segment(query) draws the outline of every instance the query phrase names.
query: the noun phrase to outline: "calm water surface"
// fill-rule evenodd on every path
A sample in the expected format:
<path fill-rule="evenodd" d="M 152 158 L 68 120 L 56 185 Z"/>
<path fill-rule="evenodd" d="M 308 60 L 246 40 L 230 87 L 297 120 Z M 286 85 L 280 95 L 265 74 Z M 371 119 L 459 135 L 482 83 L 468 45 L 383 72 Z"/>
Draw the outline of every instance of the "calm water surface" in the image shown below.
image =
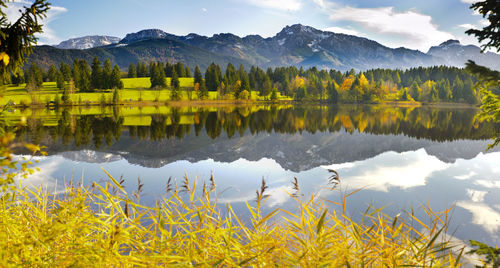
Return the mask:
<path fill-rule="evenodd" d="M 126 188 L 131 192 L 136 188 L 139 175 L 144 185 L 142 203 L 150 204 L 164 195 L 167 181 L 170 176 L 181 184 L 184 174 L 199 181 L 207 181 L 213 172 L 220 193 L 219 202 L 230 203 L 243 214 L 247 216 L 244 202 L 255 202 L 255 192 L 264 177 L 269 187 L 266 210 L 278 207 L 294 210 L 295 202 L 287 193 L 294 193 L 291 182 L 296 176 L 304 199 L 313 194 L 326 200 L 339 201 L 343 191 L 363 190 L 351 196 L 348 201 L 348 212 L 356 219 L 370 205 L 377 207 L 388 205 L 384 212 L 390 215 L 413 209 L 423 218 L 422 204 L 430 203 L 434 210 L 443 210 L 454 205 L 450 233 L 463 241 L 474 239 L 493 244 L 500 244 L 500 153 L 498 148 L 485 151 L 494 133 L 499 131 L 500 126 L 475 122 L 474 117 L 478 110 L 443 108 L 402 108 L 375 106 L 294 107 L 290 106 L 254 106 L 249 107 L 190 108 L 151 107 L 133 108 L 83 108 L 66 111 L 28 110 L 11 112 L 13 121 L 27 118 L 27 124 L 18 133 L 18 138 L 46 145 L 49 156 L 41 158 L 38 166 L 43 170 L 29 179 L 30 183 L 54 186 L 71 179 L 81 179 L 87 185 L 94 181 L 107 181 L 102 167 L 116 177 L 124 176 Z M 332 174 L 327 169 L 335 169 L 340 175 L 340 184 L 332 185 L 328 179 Z"/>

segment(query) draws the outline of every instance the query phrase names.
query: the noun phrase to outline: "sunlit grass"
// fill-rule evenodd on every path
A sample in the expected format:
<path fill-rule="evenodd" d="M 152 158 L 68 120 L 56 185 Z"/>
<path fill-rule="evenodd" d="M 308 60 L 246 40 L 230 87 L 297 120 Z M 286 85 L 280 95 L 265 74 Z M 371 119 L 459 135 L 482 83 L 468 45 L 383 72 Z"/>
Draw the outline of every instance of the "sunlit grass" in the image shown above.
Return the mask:
<path fill-rule="evenodd" d="M 30 93 L 26 92 L 26 84 L 17 85 L 12 85 L 6 86 L 3 91 L 3 96 L 0 100 L 0 105 L 11 103 L 18 105 L 45 105 L 51 101 L 55 101 L 57 97 L 61 98 L 63 94 L 63 90 L 58 90 L 55 82 L 44 82 L 42 88 Z M 167 101 L 171 101 L 171 91 L 168 86 L 170 83 L 170 78 L 166 78 L 167 89 L 155 90 L 150 89 L 151 85 L 149 77 L 144 78 L 123 78 L 124 88 L 119 91 L 121 104 L 148 102 L 152 102 L 163 103 Z M 111 103 L 113 94 L 111 90 L 105 90 L 91 93 L 81 92 L 75 92 L 69 96 L 72 105 L 91 105 L 101 104 L 102 102 Z M 179 78 L 180 82 L 180 101 L 198 100 L 197 93 L 193 91 L 194 78 Z M 206 100 L 236 100 L 231 94 L 224 96 L 219 96 L 217 92 L 209 91 Z M 267 99 L 259 95 L 257 91 L 252 91 L 250 99 L 255 101 Z M 278 99 L 291 101 L 291 97 L 282 96 L 278 92 Z"/>
<path fill-rule="evenodd" d="M 262 209 L 267 195 L 265 181 L 257 192 L 256 200 L 246 203 L 250 220 L 243 220 L 238 212 L 234 211 L 230 204 L 217 203 L 217 188 L 214 178 L 200 184 L 185 177 L 183 184 L 178 187 L 170 179 L 165 188 L 165 197 L 157 201 L 155 207 L 146 207 L 140 203 L 142 185 L 139 180 L 137 190 L 127 194 L 121 182 L 109 176 L 111 182 L 100 185 L 95 183 L 90 187 L 68 184 L 62 194 L 51 194 L 42 187 L 18 190 L 13 200 L 3 200 L 0 207 L 0 266 L 65 266 L 94 267 L 162 266 L 287 267 L 335 267 L 342 266 L 393 267 L 402 265 L 428 267 L 455 266 L 460 262 L 461 250 L 442 240 L 441 235 L 446 231 L 448 211 L 437 213 L 426 207 L 430 220 L 429 225 L 411 215 L 391 218 L 378 210 L 368 210 L 361 221 L 355 222 L 345 212 L 345 204 L 349 194 L 345 194 L 343 201 L 338 203 L 338 210 L 328 209 L 324 202 L 314 197 L 304 200 L 296 199 L 297 213 L 277 209 L 264 216 Z"/>

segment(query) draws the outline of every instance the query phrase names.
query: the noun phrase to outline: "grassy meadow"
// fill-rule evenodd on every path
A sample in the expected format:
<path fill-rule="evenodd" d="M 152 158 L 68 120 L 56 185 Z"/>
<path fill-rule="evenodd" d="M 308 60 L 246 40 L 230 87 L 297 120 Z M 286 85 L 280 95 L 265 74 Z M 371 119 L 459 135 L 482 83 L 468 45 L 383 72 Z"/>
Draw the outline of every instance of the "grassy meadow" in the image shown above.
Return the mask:
<path fill-rule="evenodd" d="M 18 86 L 13 85 L 5 86 L 1 93 L 0 105 L 4 105 L 10 103 L 17 105 L 45 105 L 49 102 L 61 97 L 64 93 L 57 88 L 55 82 L 44 82 L 42 89 L 29 93 L 26 90 L 26 85 L 22 84 Z M 170 89 L 155 90 L 151 90 L 150 78 L 146 77 L 142 78 L 123 78 L 124 89 L 119 91 L 120 99 L 122 104 L 148 102 L 163 102 L 170 101 L 171 92 Z M 99 104 L 104 102 L 111 103 L 113 94 L 112 90 L 106 90 L 91 93 L 81 92 L 74 93 L 70 95 L 70 99 L 73 105 L 80 105 Z M 180 82 L 181 92 L 180 96 L 182 101 L 197 100 L 197 93 L 193 91 L 194 78 L 179 78 Z M 233 98 L 218 96 L 218 93 L 209 91 L 207 100 L 212 101 L 224 99 L 230 101 L 235 99 Z M 263 97 L 260 97 L 257 91 L 252 91 L 250 100 L 254 101 L 265 100 Z M 278 94 L 279 99 L 284 100 L 291 100 L 290 98 L 282 97 Z M 166 78 L 167 85 L 170 85 L 170 78 Z M 191 94 L 191 99 L 189 96 L 189 91 Z"/>

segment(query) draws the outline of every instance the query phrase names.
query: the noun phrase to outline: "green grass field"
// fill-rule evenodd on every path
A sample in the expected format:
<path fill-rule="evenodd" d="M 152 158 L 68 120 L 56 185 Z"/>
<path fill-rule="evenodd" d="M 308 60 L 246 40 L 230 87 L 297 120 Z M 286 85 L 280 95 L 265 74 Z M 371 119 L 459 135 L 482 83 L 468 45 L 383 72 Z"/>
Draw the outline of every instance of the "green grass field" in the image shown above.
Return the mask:
<path fill-rule="evenodd" d="M 26 85 L 22 84 L 18 86 L 12 85 L 4 87 L 0 100 L 0 105 L 4 105 L 10 102 L 18 105 L 22 104 L 27 105 L 37 104 L 42 105 L 61 97 L 63 92 L 57 89 L 55 82 L 44 82 L 41 89 L 31 93 L 26 92 Z M 150 90 L 151 85 L 150 78 L 126 78 L 122 79 L 124 85 L 124 89 L 120 91 L 120 99 L 122 103 L 141 102 L 141 101 L 148 102 L 164 102 L 170 100 L 171 91 L 169 89 L 157 90 Z M 103 100 L 108 103 L 112 101 L 112 90 L 89 93 L 75 93 L 70 96 L 71 101 L 76 105 L 81 105 L 101 103 Z M 181 94 L 181 100 L 196 100 L 197 96 L 196 92 L 192 92 L 190 99 L 188 93 L 192 91 L 194 79 L 192 78 L 180 78 Z M 252 90 L 251 95 L 251 100 L 264 100 L 263 97 L 258 96 L 258 92 Z M 217 92 L 209 92 L 208 100 L 217 100 L 218 96 Z M 279 96 L 279 100 L 291 100 L 288 98 Z M 170 85 L 170 78 L 166 78 L 167 85 Z"/>

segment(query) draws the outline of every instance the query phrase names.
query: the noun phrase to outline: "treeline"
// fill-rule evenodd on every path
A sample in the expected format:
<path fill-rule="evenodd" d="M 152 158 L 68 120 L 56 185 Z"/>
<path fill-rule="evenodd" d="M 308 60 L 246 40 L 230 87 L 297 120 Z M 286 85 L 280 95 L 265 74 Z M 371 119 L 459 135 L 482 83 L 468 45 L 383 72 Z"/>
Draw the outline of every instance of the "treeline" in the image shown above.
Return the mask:
<path fill-rule="evenodd" d="M 85 60 L 75 60 L 72 66 L 63 62 L 57 67 L 53 65 L 46 71 L 34 63 L 27 67 L 24 72 L 22 70 L 17 73 L 4 77 L 3 84 L 13 84 L 18 85 L 26 83 L 26 89 L 29 91 L 40 89 L 44 82 L 56 82 L 59 89 L 64 90 L 68 89 L 72 91 L 78 90 L 81 92 L 94 92 L 99 89 L 119 89 L 123 88 L 123 83 L 121 80 L 121 71 L 116 64 L 113 68 L 110 60 L 108 58 L 103 64 L 95 57 L 91 65 Z"/>
<path fill-rule="evenodd" d="M 193 77 L 192 86 L 185 86 L 187 91 L 195 91 L 200 99 L 206 98 L 209 91 L 217 92 L 217 98 L 222 99 L 231 98 L 248 99 L 255 90 L 261 98 L 274 100 L 278 98 L 278 94 L 300 101 L 308 100 L 315 101 L 319 100 L 332 103 L 365 103 L 387 101 L 452 102 L 457 102 L 474 104 L 478 103 L 479 97 L 473 86 L 477 79 L 463 69 L 444 66 L 414 68 L 405 70 L 376 69 L 359 72 L 353 70 L 346 72 L 334 70 L 320 70 L 315 67 L 307 69 L 293 67 L 280 67 L 263 69 L 253 66 L 247 71 L 242 64 L 237 68 L 229 62 L 224 69 L 213 62 L 203 73 L 197 65 L 193 75 L 189 67 L 180 62 L 174 63 L 153 62 L 148 63 L 140 62 L 128 66 L 128 78 L 149 77 L 151 82 L 151 88 L 159 90 L 166 88 L 171 89 L 171 99 L 181 99 L 179 78 L 188 78 Z M 44 81 L 57 81 L 58 87 L 63 89 L 68 85 L 82 92 L 92 92 L 98 89 L 123 88 L 120 71 L 116 64 L 113 69 L 108 58 L 102 65 L 96 57 L 91 66 L 84 60 L 75 60 L 73 66 L 63 63 L 57 68 L 53 65 L 46 72 L 35 64 L 29 66 L 24 73 L 15 74 L 3 79 L 5 83 L 20 84 L 26 81 L 27 89 L 40 88 Z M 170 82 L 167 86 L 167 76 Z"/>
<path fill-rule="evenodd" d="M 287 96 L 297 100 L 321 100 L 333 103 L 344 102 L 356 103 L 365 102 L 375 102 L 387 100 L 418 101 L 423 102 L 458 102 L 474 104 L 478 102 L 478 94 L 473 87 L 477 79 L 463 69 L 444 66 L 422 67 L 405 70 L 376 69 L 360 72 L 353 70 L 344 73 L 336 70 L 320 70 L 315 67 L 307 69 L 292 67 L 267 68 L 266 70 L 253 66 L 247 72 L 242 64 L 237 68 L 230 62 L 224 69 L 213 63 L 206 69 L 203 80 L 200 69 L 196 65 L 193 86 L 200 96 L 206 96 L 208 91 L 217 91 L 220 99 L 228 95 L 243 99 L 248 98 L 251 91 L 258 91 L 259 95 L 273 99 L 277 99 L 277 91 L 283 96 Z M 151 77 L 152 87 L 167 87 L 163 77 L 191 77 L 190 68 L 180 63 L 173 64 L 157 62 L 147 65 L 143 63 L 131 64 L 129 68 L 129 77 Z M 174 88 L 177 82 L 171 81 L 170 87 Z"/>

